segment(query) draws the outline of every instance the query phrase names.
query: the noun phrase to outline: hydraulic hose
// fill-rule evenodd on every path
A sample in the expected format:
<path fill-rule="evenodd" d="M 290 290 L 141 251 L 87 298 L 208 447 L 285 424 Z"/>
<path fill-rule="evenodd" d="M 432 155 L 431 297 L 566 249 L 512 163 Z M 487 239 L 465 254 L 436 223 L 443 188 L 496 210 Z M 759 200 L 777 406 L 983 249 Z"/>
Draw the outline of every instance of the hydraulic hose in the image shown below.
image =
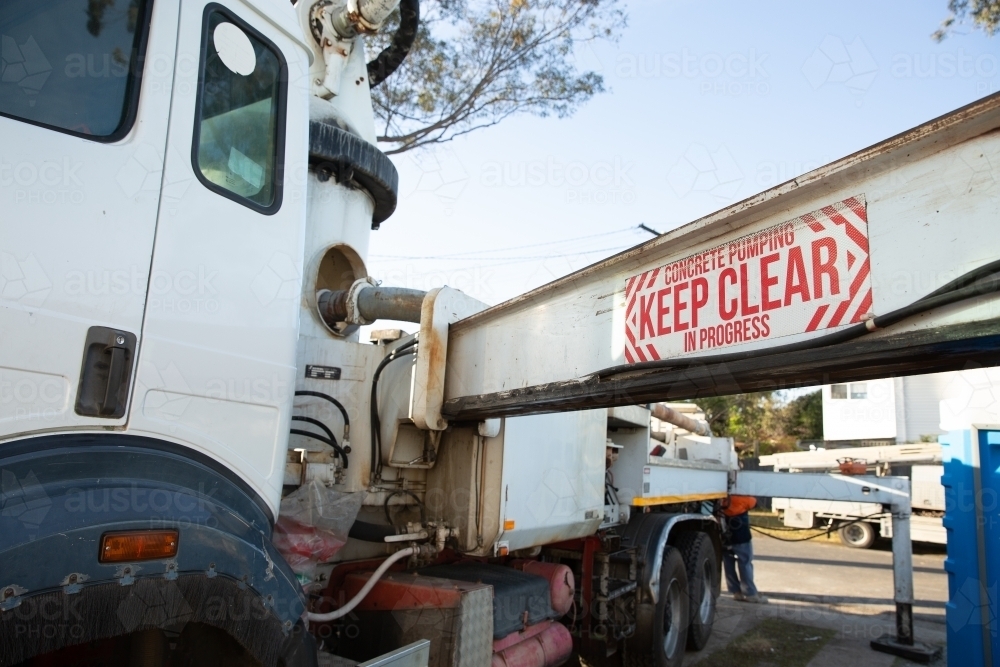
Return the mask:
<path fill-rule="evenodd" d="M 600 380 L 625 373 L 683 368 L 699 365 L 729 363 L 762 356 L 769 356 L 825 347 L 842 343 L 858 338 L 878 329 L 887 327 L 919 314 L 977 296 L 1000 292 L 1000 260 L 996 260 L 963 275 L 915 302 L 888 313 L 854 325 L 837 332 L 811 339 L 763 350 L 755 350 L 716 355 L 663 359 L 632 364 L 621 364 L 598 371 L 590 376 Z"/>
<path fill-rule="evenodd" d="M 331 441 L 336 443 L 336 439 L 332 431 L 320 420 L 309 417 L 301 416 L 292 416 L 292 421 L 300 421 L 314 425 L 321 429 Z"/>
<path fill-rule="evenodd" d="M 370 421 L 371 453 L 370 470 L 373 480 L 377 477 L 381 469 L 381 427 L 378 408 L 378 382 L 381 374 L 385 367 L 395 359 L 416 353 L 417 338 L 414 338 L 396 348 L 379 363 L 373 375 L 370 398 Z"/>
<path fill-rule="evenodd" d="M 348 412 L 342 403 L 328 394 L 321 392 L 309 390 L 297 390 L 294 395 L 297 396 L 305 396 L 321 398 L 329 402 L 340 411 L 343 417 L 344 423 L 343 439 L 345 443 L 349 441 L 350 427 L 350 420 Z"/>
<path fill-rule="evenodd" d="M 367 69 L 370 89 L 378 86 L 396 71 L 408 55 L 415 41 L 418 32 L 420 20 L 419 0 L 401 0 L 399 7 L 400 15 L 400 23 L 389 46 L 382 51 L 376 58 L 367 64 Z"/>
<path fill-rule="evenodd" d="M 348 468 L 348 458 L 344 449 L 335 442 L 327 437 L 310 432 L 298 429 L 291 429 L 289 433 L 311 438 L 324 443 L 332 447 L 342 461 L 344 470 Z"/>
<path fill-rule="evenodd" d="M 390 511 L 390 502 L 393 497 L 397 495 L 407 495 L 414 499 L 419 507 L 421 523 L 427 524 L 426 510 L 426 506 L 414 492 L 404 489 L 398 489 L 388 494 L 383 505 L 387 521 L 392 525 L 393 521 Z"/>
<path fill-rule="evenodd" d="M 368 594 L 378 581 L 394 563 L 415 553 L 417 549 L 410 547 L 397 552 L 388 557 L 372 575 L 359 592 L 343 606 L 333 611 L 326 613 L 306 612 L 307 619 L 311 622 L 323 623 L 338 619 L 350 613 Z"/>

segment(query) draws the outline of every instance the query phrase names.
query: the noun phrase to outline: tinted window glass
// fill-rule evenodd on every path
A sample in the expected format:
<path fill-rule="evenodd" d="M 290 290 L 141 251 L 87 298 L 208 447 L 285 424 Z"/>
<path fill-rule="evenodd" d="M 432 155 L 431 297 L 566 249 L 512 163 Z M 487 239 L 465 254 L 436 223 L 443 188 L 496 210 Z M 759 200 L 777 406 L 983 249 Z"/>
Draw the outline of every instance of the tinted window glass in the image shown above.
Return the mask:
<path fill-rule="evenodd" d="M 122 135 L 130 128 L 136 82 L 130 71 L 138 71 L 139 47 L 145 30 L 146 2 L 137 0 L 0 0 L 0 113 L 93 138 L 107 138 Z"/>
<path fill-rule="evenodd" d="M 210 187 L 239 201 L 244 199 L 254 208 L 267 212 L 278 207 L 279 184 L 278 180 L 284 112 L 283 63 L 276 49 L 242 23 L 216 8 L 208 13 L 204 38 L 203 72 L 196 123 L 196 169 Z"/>

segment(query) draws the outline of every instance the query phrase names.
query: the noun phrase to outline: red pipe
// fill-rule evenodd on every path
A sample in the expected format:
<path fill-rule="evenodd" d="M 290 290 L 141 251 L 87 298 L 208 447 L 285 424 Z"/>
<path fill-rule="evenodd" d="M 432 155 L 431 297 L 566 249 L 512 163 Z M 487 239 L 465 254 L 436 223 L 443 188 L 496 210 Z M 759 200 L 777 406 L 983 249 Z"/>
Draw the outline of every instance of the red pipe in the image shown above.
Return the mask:
<path fill-rule="evenodd" d="M 572 607 L 574 601 L 575 585 L 575 578 L 571 569 L 567 565 L 530 560 L 515 560 L 509 564 L 516 569 L 548 579 L 551 606 L 559 615 L 566 615 Z"/>
<path fill-rule="evenodd" d="M 572 638 L 566 627 L 559 623 L 552 623 L 544 632 L 524 640 L 500 652 L 493 655 L 491 667 L 557 667 L 565 662 L 572 654 L 573 644 Z"/>
<path fill-rule="evenodd" d="M 523 630 L 518 632 L 514 632 L 504 638 L 493 641 L 493 653 L 499 653 L 511 647 L 528 639 L 537 636 L 546 630 L 554 621 L 548 620 L 528 626 Z"/>

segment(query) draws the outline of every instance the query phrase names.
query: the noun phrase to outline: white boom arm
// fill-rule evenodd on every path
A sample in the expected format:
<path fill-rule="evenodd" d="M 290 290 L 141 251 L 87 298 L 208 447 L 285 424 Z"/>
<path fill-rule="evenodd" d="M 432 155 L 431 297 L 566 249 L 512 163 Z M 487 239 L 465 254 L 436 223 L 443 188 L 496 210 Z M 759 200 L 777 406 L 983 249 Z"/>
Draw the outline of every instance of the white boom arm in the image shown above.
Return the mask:
<path fill-rule="evenodd" d="M 1000 96 L 994 95 L 760 194 L 509 301 L 453 323 L 448 334 L 447 368 L 441 412 L 446 419 L 467 420 L 618 405 L 947 370 L 971 363 L 997 364 L 1000 323 L 998 304 L 1000 237 L 996 232 L 1000 190 Z"/>

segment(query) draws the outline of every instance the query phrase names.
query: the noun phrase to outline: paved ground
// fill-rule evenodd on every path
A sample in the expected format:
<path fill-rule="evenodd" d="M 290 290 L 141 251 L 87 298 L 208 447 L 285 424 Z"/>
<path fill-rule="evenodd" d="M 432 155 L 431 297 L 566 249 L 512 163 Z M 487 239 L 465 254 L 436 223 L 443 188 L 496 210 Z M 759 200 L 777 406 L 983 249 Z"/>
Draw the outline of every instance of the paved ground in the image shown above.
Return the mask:
<path fill-rule="evenodd" d="M 694 665 L 766 619 L 776 618 L 804 625 L 834 630 L 836 634 L 809 663 L 807 667 L 900 667 L 909 663 L 869 649 L 869 641 L 884 634 L 894 634 L 892 559 L 889 542 L 880 543 L 870 550 L 851 549 L 841 545 L 836 537 L 796 543 L 782 542 L 754 533 L 756 580 L 759 589 L 772 600 L 770 604 L 761 606 L 735 602 L 725 593 L 720 602 L 712 640 L 702 652 L 689 654 L 684 665 Z M 914 549 L 915 635 L 918 640 L 943 646 L 945 642 L 944 605 L 947 599 L 947 578 L 943 569 L 944 547 L 916 545 Z"/>

